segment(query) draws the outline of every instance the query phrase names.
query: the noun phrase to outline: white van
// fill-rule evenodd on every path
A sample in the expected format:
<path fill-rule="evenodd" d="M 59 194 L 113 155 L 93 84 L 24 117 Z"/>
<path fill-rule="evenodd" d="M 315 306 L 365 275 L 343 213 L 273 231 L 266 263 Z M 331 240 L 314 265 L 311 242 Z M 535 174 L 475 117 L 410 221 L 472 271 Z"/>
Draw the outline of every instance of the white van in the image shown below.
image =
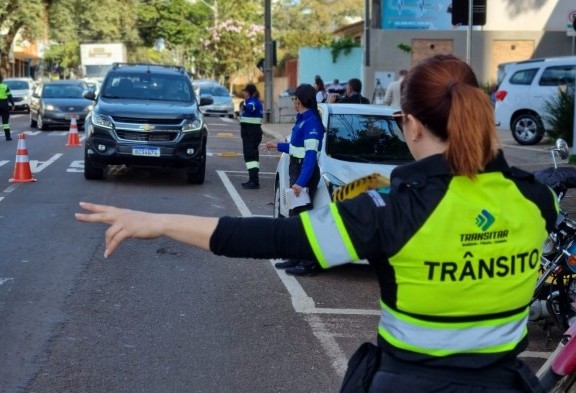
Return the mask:
<path fill-rule="evenodd" d="M 541 141 L 550 125 L 546 119 L 548 115 L 546 109 L 547 103 L 552 102 L 558 95 L 559 89 L 573 88 L 576 75 L 576 56 L 569 57 L 543 58 L 517 62 L 506 66 L 504 76 L 495 94 L 495 121 L 498 128 L 504 131 L 510 130 L 515 140 L 521 145 L 532 145 Z"/>
<path fill-rule="evenodd" d="M 318 104 L 326 130 L 318 157 L 321 177 L 313 202 L 314 208 L 330 203 L 335 190 L 357 179 L 373 173 L 378 173 L 389 178 L 392 170 L 397 165 L 413 161 L 403 135 L 392 115 L 398 110 L 387 106 L 364 104 Z M 285 192 L 289 186 L 289 155 L 283 153 L 276 169 L 274 209 L 274 217 L 287 217 L 289 209 Z"/>

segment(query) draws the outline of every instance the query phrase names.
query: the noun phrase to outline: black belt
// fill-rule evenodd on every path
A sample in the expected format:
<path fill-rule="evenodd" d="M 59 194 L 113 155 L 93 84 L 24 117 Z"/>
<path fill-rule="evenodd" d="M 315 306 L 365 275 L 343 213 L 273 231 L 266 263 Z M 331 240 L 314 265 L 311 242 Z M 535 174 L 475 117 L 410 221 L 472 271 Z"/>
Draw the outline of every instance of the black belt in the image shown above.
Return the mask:
<path fill-rule="evenodd" d="M 526 364 L 518 359 L 513 359 L 501 362 L 490 367 L 479 368 L 477 369 L 450 367 L 437 367 L 426 365 L 421 365 L 410 362 L 405 362 L 394 357 L 382 351 L 379 368 L 378 370 L 388 372 L 399 374 L 417 375 L 421 377 L 454 383 L 467 384 L 492 388 L 501 388 L 518 389 L 523 388 L 528 392 L 539 393 L 544 391 L 535 375 Z"/>

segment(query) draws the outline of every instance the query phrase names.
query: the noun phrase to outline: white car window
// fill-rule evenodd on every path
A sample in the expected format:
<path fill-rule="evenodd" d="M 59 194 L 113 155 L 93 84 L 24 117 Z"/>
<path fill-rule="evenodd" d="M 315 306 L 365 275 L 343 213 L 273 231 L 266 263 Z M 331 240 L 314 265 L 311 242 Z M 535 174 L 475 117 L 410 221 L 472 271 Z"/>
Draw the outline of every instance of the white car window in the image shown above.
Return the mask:
<path fill-rule="evenodd" d="M 399 163 L 413 160 L 403 136 L 393 117 L 389 116 L 352 114 L 332 114 L 329 119 L 326 136 L 326 154 L 342 160 L 354 162 L 394 162 Z"/>

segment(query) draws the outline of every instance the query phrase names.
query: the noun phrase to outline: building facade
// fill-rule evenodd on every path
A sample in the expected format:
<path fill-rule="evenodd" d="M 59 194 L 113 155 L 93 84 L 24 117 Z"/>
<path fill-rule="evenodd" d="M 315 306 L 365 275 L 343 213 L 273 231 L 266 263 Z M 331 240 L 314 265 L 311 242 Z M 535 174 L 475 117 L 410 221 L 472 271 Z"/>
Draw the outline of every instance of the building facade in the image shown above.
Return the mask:
<path fill-rule="evenodd" d="M 486 0 L 486 24 L 469 29 L 465 26 L 453 26 L 451 12 L 452 0 L 367 0 L 371 8 L 371 20 L 368 39 L 364 44 L 365 51 L 364 64 L 364 77 L 365 91 L 368 96 L 372 94 L 377 79 L 388 81 L 393 80 L 399 69 L 408 68 L 422 58 L 436 54 L 449 53 L 468 60 L 482 84 L 490 84 L 497 81 L 498 64 L 540 57 L 566 56 L 575 54 L 575 32 L 571 26 L 576 13 L 576 2 L 572 0 L 527 1 L 511 0 Z"/>

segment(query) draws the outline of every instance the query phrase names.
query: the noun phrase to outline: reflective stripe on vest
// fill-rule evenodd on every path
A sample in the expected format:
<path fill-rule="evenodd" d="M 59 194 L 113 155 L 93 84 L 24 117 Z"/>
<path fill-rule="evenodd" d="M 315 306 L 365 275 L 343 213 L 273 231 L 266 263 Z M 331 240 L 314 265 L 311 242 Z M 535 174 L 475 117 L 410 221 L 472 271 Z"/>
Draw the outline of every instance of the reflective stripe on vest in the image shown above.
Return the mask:
<path fill-rule="evenodd" d="M 382 338 L 396 347 L 415 352 L 436 356 L 445 356 L 458 353 L 493 353 L 502 352 L 514 349 L 518 343 L 527 333 L 526 323 L 528 316 L 528 308 L 518 314 L 504 318 L 487 321 L 457 322 L 451 322 L 447 323 L 424 321 L 393 311 L 382 302 L 380 302 L 383 311 L 379 323 L 379 333 Z"/>
<path fill-rule="evenodd" d="M 350 238 L 334 203 L 328 205 L 315 209 L 314 215 L 310 215 L 307 211 L 300 214 L 301 219 L 306 233 L 319 264 L 324 268 L 335 266 L 359 260 Z"/>
<path fill-rule="evenodd" d="M 304 140 L 304 146 L 302 147 L 295 146 L 291 144 L 289 146 L 289 155 L 296 158 L 304 158 L 306 151 L 311 150 L 318 152 L 319 146 L 319 140 L 312 138 Z"/>
<path fill-rule="evenodd" d="M 259 117 L 251 117 L 243 116 L 241 117 L 240 118 L 240 123 L 251 124 L 262 124 L 263 120 L 263 118 Z"/>

